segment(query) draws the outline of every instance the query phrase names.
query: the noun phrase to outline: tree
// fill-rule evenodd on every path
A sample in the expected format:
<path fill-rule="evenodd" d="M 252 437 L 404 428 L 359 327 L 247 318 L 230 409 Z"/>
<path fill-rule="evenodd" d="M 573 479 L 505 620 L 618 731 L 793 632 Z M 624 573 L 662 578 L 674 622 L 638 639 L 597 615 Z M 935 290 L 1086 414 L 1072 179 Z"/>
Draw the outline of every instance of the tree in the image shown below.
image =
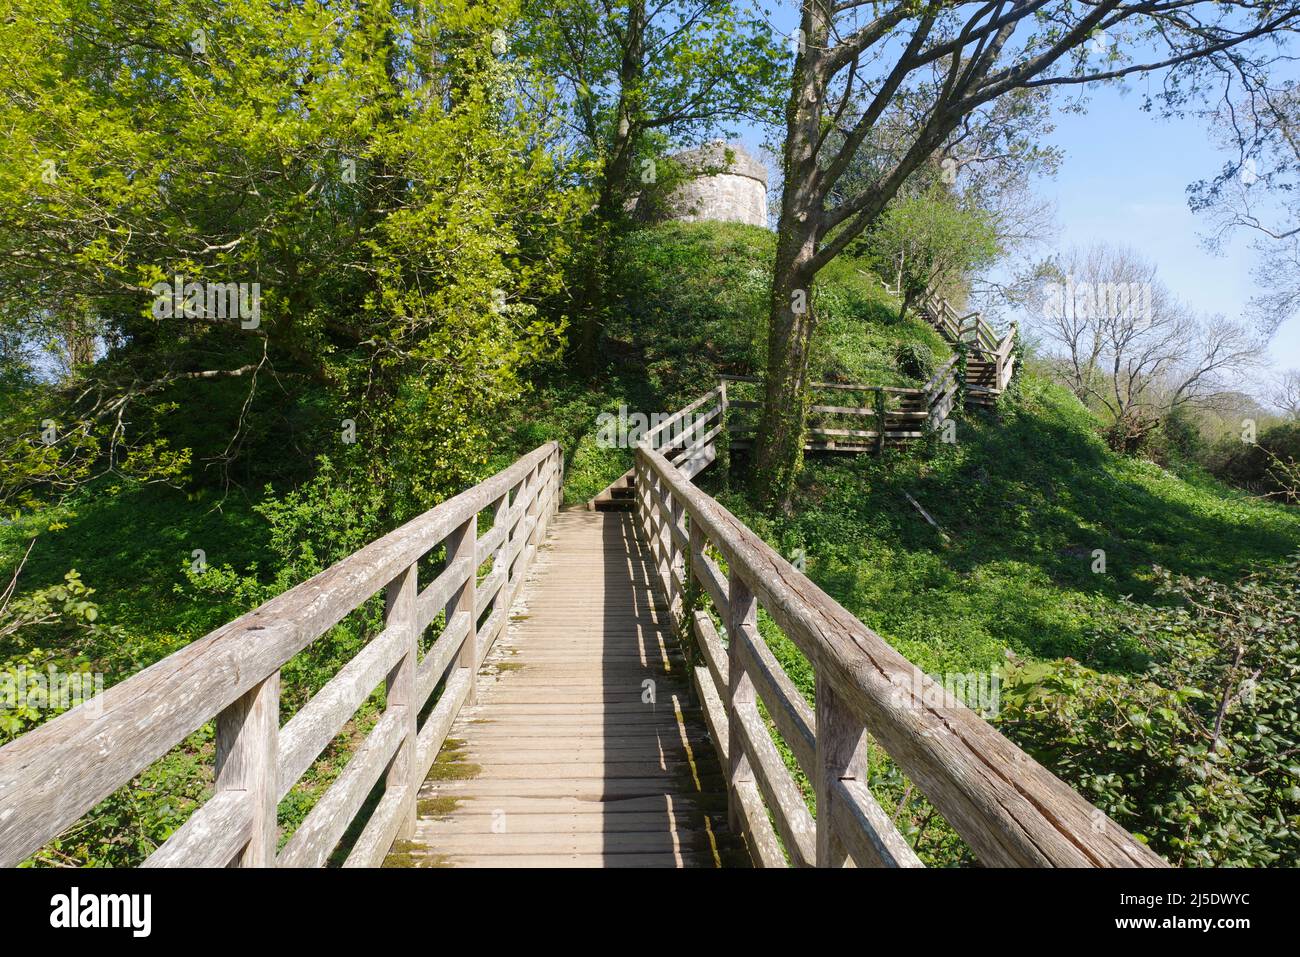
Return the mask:
<path fill-rule="evenodd" d="M 1300 88 L 1291 80 L 1272 85 L 1264 82 L 1248 85 L 1239 98 L 1224 97 L 1210 114 L 1211 128 L 1224 148 L 1234 154 L 1215 177 L 1192 184 L 1188 190 L 1190 208 L 1207 216 L 1211 227 L 1205 244 L 1213 250 L 1221 249 L 1231 237 L 1244 231 L 1253 237 L 1252 246 L 1260 258 L 1253 272 L 1262 292 L 1251 302 L 1255 320 L 1263 331 L 1271 333 L 1300 307 L 1300 155 Z"/>
<path fill-rule="evenodd" d="M 1044 284 L 1033 321 L 1050 349 L 1054 347 L 1061 376 L 1077 398 L 1105 410 L 1110 417 L 1109 442 L 1118 451 L 1135 452 L 1162 421 L 1182 406 L 1207 403 L 1233 391 L 1241 374 L 1261 361 L 1264 342 L 1243 324 L 1229 322 L 1221 317 L 1199 318 L 1188 308 L 1175 300 L 1156 278 L 1155 267 L 1131 251 L 1099 245 L 1084 251 L 1074 250 L 1050 266 L 1055 281 Z"/>
<path fill-rule="evenodd" d="M 29 0 L 4 0 L 0 20 L 0 238 L 0 324 L 32 343 L 59 343 L 67 369 L 57 387 L 37 390 L 25 406 L 0 405 L 0 473 L 13 463 L 15 481 L 0 474 L 0 491 L 26 495 L 40 475 L 82 478 L 116 469 L 151 445 L 147 425 L 174 413 L 177 386 L 215 390 L 246 382 L 247 400 L 233 409 L 230 441 L 200 451 L 225 473 L 257 411 L 293 405 L 309 393 L 330 441 L 344 415 L 354 419 L 372 480 L 405 461 L 413 479 L 393 486 L 419 502 L 462 483 L 482 468 L 492 411 L 521 392 L 521 370 L 556 350 L 560 331 L 536 306 L 560 288 L 577 200 L 556 163 L 534 145 L 550 136 L 549 122 L 517 107 L 523 67 L 502 57 L 495 41 L 517 12 L 514 4 L 453 0 L 428 8 L 349 1 L 276 7 L 257 0 L 227 2 L 74 0 L 54 6 Z M 177 310 L 158 288 L 179 276 L 187 288 L 244 283 L 256 314 L 236 320 L 198 305 Z M 56 419 L 58 442 L 43 442 L 41 421 Z M 88 366 L 95 341 L 112 346 L 105 358 Z M 76 469 L 55 467 L 65 448 Z"/>
<path fill-rule="evenodd" d="M 893 277 L 902 299 L 900 317 L 906 315 L 912 304 L 931 289 L 953 290 L 971 270 L 990 265 L 1000 254 L 993 218 L 982 210 L 960 204 L 942 190 L 936 188 L 926 195 L 898 200 L 890 205 L 866 237 L 865 245 L 881 274 Z"/>
<path fill-rule="evenodd" d="M 1279 375 L 1272 395 L 1272 404 L 1281 411 L 1288 418 L 1293 421 L 1300 421 L 1300 369 L 1291 369 L 1283 372 Z"/>
<path fill-rule="evenodd" d="M 746 117 L 770 122 L 776 104 L 777 68 L 784 55 L 772 44 L 771 32 L 745 0 L 675 0 L 648 4 L 643 0 L 527 0 L 515 45 L 519 53 L 537 66 L 542 84 L 530 91 L 535 104 L 564 118 L 560 136 L 591 184 L 594 197 L 585 225 L 590 250 L 582 265 L 584 289 L 576 305 L 579 312 L 577 350 L 580 362 L 590 371 L 595 360 L 605 312 L 604 291 L 610 233 L 621 225 L 631 199 L 668 170 L 659 167 L 660 154 L 669 141 L 699 139 L 715 131 L 720 123 Z"/>
<path fill-rule="evenodd" d="M 807 398 L 807 364 L 815 323 L 808 292 L 818 272 L 877 219 L 910 176 L 959 132 L 965 119 L 1016 92 L 1121 78 L 1136 73 L 1162 73 L 1166 82 L 1159 98 L 1168 109 L 1188 101 L 1211 76 L 1235 75 L 1250 83 L 1266 63 L 1260 40 L 1293 30 L 1300 13 L 1296 3 L 1277 4 L 1103 0 L 1080 4 L 1063 0 L 1025 0 L 955 5 L 937 0 L 879 2 L 801 0 L 800 45 L 786 108 L 782 195 L 770 306 L 769 355 L 754 471 L 756 491 L 771 506 L 787 506 L 801 461 Z M 921 107 L 915 123 L 903 129 L 892 159 L 873 177 L 848 191 L 839 184 L 861 146 L 901 97 Z"/>

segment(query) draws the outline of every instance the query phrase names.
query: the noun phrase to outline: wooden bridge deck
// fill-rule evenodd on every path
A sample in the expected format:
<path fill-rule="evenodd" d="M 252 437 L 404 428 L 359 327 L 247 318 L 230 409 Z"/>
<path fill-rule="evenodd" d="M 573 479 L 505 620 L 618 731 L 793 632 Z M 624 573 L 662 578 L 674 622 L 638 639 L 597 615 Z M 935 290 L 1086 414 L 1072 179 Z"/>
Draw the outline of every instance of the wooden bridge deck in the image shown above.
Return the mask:
<path fill-rule="evenodd" d="M 727 830 L 726 788 L 701 712 L 692 702 L 664 602 L 651 587 L 649 555 L 635 536 L 631 512 L 572 511 L 557 515 L 512 613 L 510 624 L 485 661 L 478 682 L 478 701 L 462 709 L 420 793 L 414 839 L 396 843 L 386 862 L 391 866 L 717 866 L 749 863 L 741 842 Z"/>

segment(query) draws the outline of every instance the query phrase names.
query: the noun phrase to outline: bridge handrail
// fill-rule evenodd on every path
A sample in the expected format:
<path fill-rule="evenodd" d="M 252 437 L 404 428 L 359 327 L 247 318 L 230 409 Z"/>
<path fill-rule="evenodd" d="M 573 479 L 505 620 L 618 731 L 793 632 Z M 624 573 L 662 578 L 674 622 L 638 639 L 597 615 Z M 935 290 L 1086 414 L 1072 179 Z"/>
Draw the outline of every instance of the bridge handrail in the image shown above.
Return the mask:
<path fill-rule="evenodd" d="M 985 864 L 1007 866 L 1166 866 L 1165 862 L 937 684 L 785 560 L 725 508 L 694 485 L 648 441 L 636 448 L 638 526 L 651 547 L 656 573 L 677 619 L 693 632 L 707 666 L 694 669 L 697 688 L 728 773 L 731 820 L 744 831 L 756 862 L 770 866 L 799 865 L 838 866 L 850 857 L 860 865 L 919 866 L 916 856 L 870 793 L 866 776 L 867 733 L 873 736 Z M 760 604 L 815 668 L 815 714 L 766 647 L 756 624 Z M 818 814 L 814 822 L 756 710 L 759 698 L 816 790 Z M 725 650 L 709 615 L 699 610 L 687 615 L 689 593 L 698 587 L 710 598 L 730 640 Z M 726 574 L 707 552 L 713 548 L 726 563 Z"/>
<path fill-rule="evenodd" d="M 215 792 L 146 862 L 148 866 L 319 865 L 326 861 L 380 779 L 385 777 L 385 792 L 347 857 L 347 865 L 378 864 L 396 836 L 408 836 L 415 823 L 415 795 L 462 704 L 473 700 L 475 672 L 501 628 L 558 501 L 563 464 L 560 446 L 551 441 L 499 473 L 417 517 L 320 573 L 0 749 L 0 867 L 20 863 L 214 717 L 217 724 Z M 386 592 L 385 626 L 283 726 L 279 723 L 280 667 L 381 590 Z M 347 764 L 277 855 L 276 806 L 381 682 L 387 689 L 386 710 Z M 417 582 L 419 560 L 444 543 L 448 546 L 442 572 L 420 592 Z M 444 612 L 447 625 L 423 656 L 419 653 L 419 637 Z M 478 536 L 478 513 L 493 508 L 493 527 Z M 423 723 L 417 717 L 439 687 L 443 692 Z M 491 561 L 491 571 L 479 579 L 480 566 Z"/>

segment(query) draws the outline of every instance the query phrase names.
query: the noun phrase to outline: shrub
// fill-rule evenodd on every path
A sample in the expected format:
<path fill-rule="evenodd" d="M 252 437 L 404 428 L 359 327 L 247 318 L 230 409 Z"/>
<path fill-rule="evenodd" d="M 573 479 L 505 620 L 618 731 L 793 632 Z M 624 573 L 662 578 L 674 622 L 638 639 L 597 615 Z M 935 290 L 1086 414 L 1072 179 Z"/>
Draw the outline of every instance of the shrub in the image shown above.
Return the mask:
<path fill-rule="evenodd" d="M 895 353 L 895 362 L 899 371 L 905 375 L 918 380 L 928 380 L 933 374 L 936 366 L 934 354 L 930 348 L 923 343 L 915 342 L 904 342 L 897 349 Z"/>
<path fill-rule="evenodd" d="M 1281 566 L 1257 572 L 1232 585 L 1176 576 L 1157 567 L 1158 592 L 1178 600 L 1172 607 L 1153 608 L 1126 601 L 1113 631 L 1137 637 L 1150 656 L 1147 672 L 1133 676 L 1097 673 L 1070 659 L 1014 666 L 1002 688 L 1002 730 L 1176 865 L 1253 866 L 1300 863 L 1300 764 L 1295 747 L 1300 735 L 1295 689 L 1300 677 L 1300 560 L 1300 555 Z"/>
<path fill-rule="evenodd" d="M 1206 467 L 1218 477 L 1254 492 L 1285 500 L 1294 499 L 1295 483 L 1291 475 L 1300 461 L 1300 422 L 1289 422 L 1263 430 L 1256 443 L 1245 442 L 1235 435 L 1221 439 L 1206 456 Z M 1289 489 L 1293 493 L 1290 497 L 1286 494 Z"/>

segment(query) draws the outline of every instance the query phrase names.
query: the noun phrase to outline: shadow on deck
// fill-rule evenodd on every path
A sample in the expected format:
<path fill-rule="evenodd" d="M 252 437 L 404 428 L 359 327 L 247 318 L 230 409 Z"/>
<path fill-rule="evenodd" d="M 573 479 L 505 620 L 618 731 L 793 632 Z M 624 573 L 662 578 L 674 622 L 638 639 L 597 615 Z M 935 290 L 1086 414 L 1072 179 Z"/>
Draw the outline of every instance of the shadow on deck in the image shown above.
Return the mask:
<path fill-rule="evenodd" d="M 728 831 L 724 779 L 701 713 L 691 697 L 683 660 L 674 640 L 666 606 L 651 586 L 649 557 L 635 535 L 631 513 L 576 511 L 558 514 L 504 633 L 480 670 L 478 702 L 463 708 L 420 793 L 415 837 L 394 845 L 387 866 L 485 866 L 712 867 L 750 864 L 742 842 Z"/>

